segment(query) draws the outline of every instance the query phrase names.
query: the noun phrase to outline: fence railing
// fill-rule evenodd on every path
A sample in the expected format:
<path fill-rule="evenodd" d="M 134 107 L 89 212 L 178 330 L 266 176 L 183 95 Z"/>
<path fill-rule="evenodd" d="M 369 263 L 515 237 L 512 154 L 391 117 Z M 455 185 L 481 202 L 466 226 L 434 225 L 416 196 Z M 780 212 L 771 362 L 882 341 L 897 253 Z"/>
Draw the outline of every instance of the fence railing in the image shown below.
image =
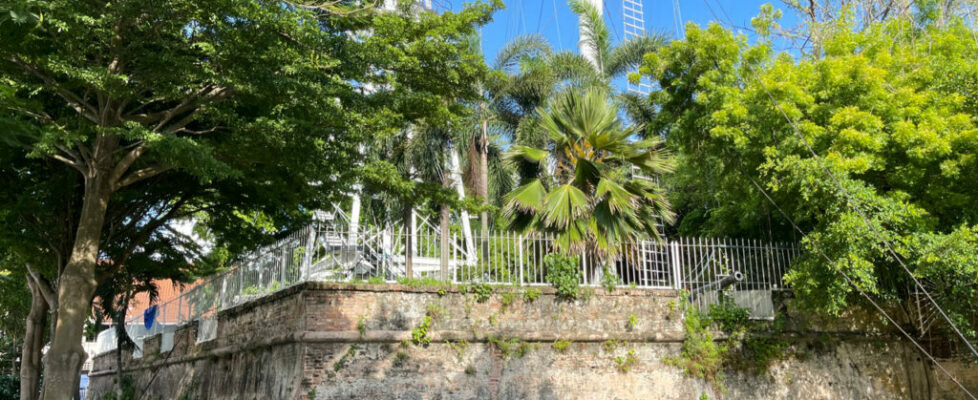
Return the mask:
<path fill-rule="evenodd" d="M 437 228 L 425 224 L 411 234 L 397 229 L 364 228 L 353 234 L 342 226 L 313 225 L 292 234 L 243 258 L 234 269 L 194 284 L 187 285 L 179 295 L 159 304 L 148 330 L 143 310 L 136 310 L 127 317 L 127 331 L 140 348 L 142 337 L 163 332 L 162 351 L 169 350 L 176 326 L 195 320 L 201 321 L 197 341 L 206 341 L 216 337 L 215 313 L 303 282 L 312 281 L 364 281 L 393 283 L 407 275 L 409 258 L 413 278 L 430 278 L 457 283 L 485 283 L 499 285 L 548 285 L 543 257 L 556 251 L 553 236 L 543 233 L 523 234 L 499 231 L 486 237 L 475 236 L 467 242 L 458 232 L 448 232 L 445 245 Z M 585 255 L 579 255 L 580 285 L 601 286 L 603 274 L 614 274 L 618 286 L 648 289 L 683 289 L 691 291 L 693 304 L 702 307 L 718 302 L 718 290 L 730 282 L 733 299 L 739 306 L 750 308 L 753 317 L 762 318 L 773 316 L 771 292 L 785 288 L 783 277 L 792 260 L 799 254 L 799 248 L 793 243 L 769 243 L 753 240 L 713 238 L 677 238 L 664 241 L 645 240 L 622 246 L 615 260 L 604 268 Z M 101 352 L 115 349 L 113 338 L 110 343 L 99 343 Z"/>

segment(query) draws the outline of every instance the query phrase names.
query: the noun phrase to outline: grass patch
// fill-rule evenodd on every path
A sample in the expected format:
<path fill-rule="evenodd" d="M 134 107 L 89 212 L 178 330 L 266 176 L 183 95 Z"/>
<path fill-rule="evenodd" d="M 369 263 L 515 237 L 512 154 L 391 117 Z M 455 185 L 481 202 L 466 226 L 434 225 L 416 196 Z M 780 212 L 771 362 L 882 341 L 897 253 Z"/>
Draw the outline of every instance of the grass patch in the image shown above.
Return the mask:
<path fill-rule="evenodd" d="M 572 343 L 571 341 L 564 339 L 557 339 L 551 346 L 555 352 L 560 353 L 566 353 L 569 349 Z"/>

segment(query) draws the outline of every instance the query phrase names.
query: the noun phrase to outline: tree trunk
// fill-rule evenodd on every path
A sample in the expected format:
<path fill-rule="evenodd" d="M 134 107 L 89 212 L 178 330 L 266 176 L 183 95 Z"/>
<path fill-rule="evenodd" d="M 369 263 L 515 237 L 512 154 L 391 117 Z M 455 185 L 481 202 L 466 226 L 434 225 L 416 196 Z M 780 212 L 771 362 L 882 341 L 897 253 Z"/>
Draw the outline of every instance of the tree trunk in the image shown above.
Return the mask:
<path fill-rule="evenodd" d="M 116 349 L 115 353 L 116 363 L 116 396 L 121 399 L 124 379 L 124 372 L 122 358 L 122 352 L 128 341 L 124 339 L 128 337 L 126 330 L 126 310 L 128 310 L 132 290 L 127 289 L 123 295 L 121 304 L 113 311 L 114 327 L 116 331 Z"/>
<path fill-rule="evenodd" d="M 481 134 L 477 144 L 479 156 L 476 183 L 476 195 L 482 198 L 485 204 L 488 204 L 488 182 L 489 178 L 488 157 L 488 120 L 483 120 L 482 125 Z M 488 260 L 489 212 L 483 209 L 480 213 L 480 247 L 482 260 Z"/>
<path fill-rule="evenodd" d="M 20 400 L 36 400 L 39 396 L 39 390 L 41 367 L 41 361 L 44 331 L 46 327 L 46 319 L 48 311 L 48 305 L 37 285 L 29 275 L 27 281 L 32 296 L 31 307 L 26 323 L 26 328 L 22 352 L 20 370 Z"/>
<path fill-rule="evenodd" d="M 86 178 L 82 207 L 72 252 L 64 271 L 59 278 L 57 324 L 52 336 L 51 347 L 46 355 L 43 400 L 68 400 L 76 394 L 80 369 L 87 356 L 81 344 L 85 322 L 91 307 L 91 300 L 97 285 L 95 274 L 101 234 L 112 189 L 107 168 L 101 168 Z"/>

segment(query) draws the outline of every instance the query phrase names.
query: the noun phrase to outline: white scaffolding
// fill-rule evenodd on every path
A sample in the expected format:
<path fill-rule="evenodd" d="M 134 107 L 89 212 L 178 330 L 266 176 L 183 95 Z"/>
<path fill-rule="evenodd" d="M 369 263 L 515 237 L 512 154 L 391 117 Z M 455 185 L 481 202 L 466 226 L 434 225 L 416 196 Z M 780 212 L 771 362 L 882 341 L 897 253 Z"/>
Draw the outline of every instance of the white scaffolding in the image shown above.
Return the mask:
<path fill-rule="evenodd" d="M 641 0 L 623 0 L 622 8 L 624 40 L 645 36 L 645 23 L 644 18 L 643 5 Z M 639 95 L 648 95 L 651 90 L 651 84 L 647 78 L 642 78 L 637 84 L 633 83 L 629 80 L 627 83 L 627 92 Z M 637 70 L 631 72 L 636 72 Z"/>

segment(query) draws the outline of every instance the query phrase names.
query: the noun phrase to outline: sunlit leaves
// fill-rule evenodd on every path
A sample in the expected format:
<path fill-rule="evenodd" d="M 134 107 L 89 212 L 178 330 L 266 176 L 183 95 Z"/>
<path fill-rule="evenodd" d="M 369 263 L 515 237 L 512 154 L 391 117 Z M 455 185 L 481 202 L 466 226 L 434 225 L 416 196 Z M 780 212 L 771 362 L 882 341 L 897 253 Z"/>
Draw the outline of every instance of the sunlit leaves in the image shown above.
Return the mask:
<path fill-rule="evenodd" d="M 585 250 L 607 261 L 616 257 L 624 243 L 646 237 L 660 238 L 661 233 L 655 227 L 656 219 L 672 220 L 669 204 L 658 187 L 646 178 L 635 178 L 635 170 L 650 177 L 669 171 L 671 164 L 657 139 L 634 141 L 635 130 L 624 127 L 604 90 L 597 88 L 585 91 L 569 91 L 560 95 L 549 109 L 539 108 L 540 128 L 551 138 L 547 150 L 519 146 L 512 149 L 509 159 L 538 166 L 538 171 L 546 170 L 549 184 L 538 178 L 530 179 L 507 196 L 507 213 L 512 227 L 556 234 L 556 243 L 563 250 L 576 251 Z"/>
<path fill-rule="evenodd" d="M 687 27 L 687 38 L 646 56 L 642 71 L 662 88 L 649 98 L 661 111 L 651 126 L 680 151 L 673 197 L 684 215 L 679 228 L 685 233 L 764 237 L 779 240 L 800 238 L 755 189 L 752 180 L 763 186 L 781 207 L 810 235 L 803 242 L 808 251 L 787 276 L 801 302 L 836 314 L 847 308 L 856 287 L 885 300 L 904 301 L 912 283 L 877 234 L 888 240 L 914 273 L 945 296 L 944 305 L 963 316 L 972 315 L 978 299 L 971 293 L 978 280 L 969 273 L 967 251 L 976 252 L 971 226 L 978 220 L 978 166 L 975 159 L 978 133 L 978 66 L 972 61 L 978 57 L 973 28 L 959 22 L 919 25 L 901 18 L 856 29 L 849 15 L 819 29 L 820 53 L 802 56 L 774 55 L 764 43 L 754 46 L 714 24 L 707 28 Z M 764 33 L 773 28 L 773 11 L 766 7 L 754 25 Z M 839 270 L 851 275 L 852 286 L 840 279 Z M 819 155 L 813 158 L 807 144 Z"/>

